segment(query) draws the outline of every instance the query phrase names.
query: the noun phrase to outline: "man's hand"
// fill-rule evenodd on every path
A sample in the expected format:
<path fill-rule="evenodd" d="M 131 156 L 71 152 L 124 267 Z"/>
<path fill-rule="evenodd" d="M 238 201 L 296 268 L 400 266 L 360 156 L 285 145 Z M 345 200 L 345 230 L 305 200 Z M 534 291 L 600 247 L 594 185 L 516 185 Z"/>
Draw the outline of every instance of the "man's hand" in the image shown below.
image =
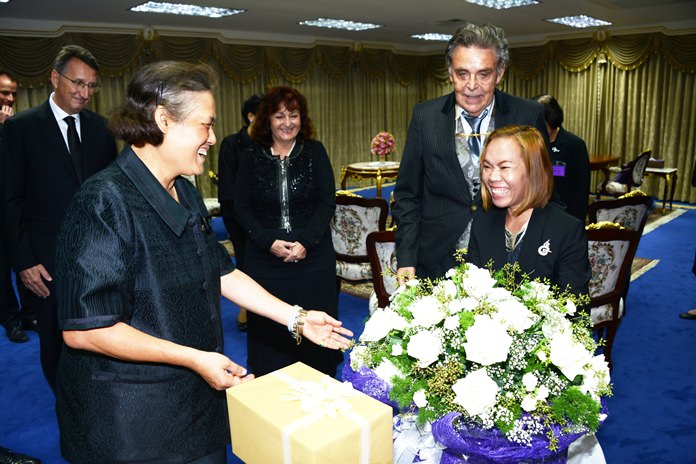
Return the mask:
<path fill-rule="evenodd" d="M 8 118 L 14 115 L 14 111 L 13 108 L 7 105 L 4 105 L 0 107 L 0 124 L 4 123 Z"/>
<path fill-rule="evenodd" d="M 405 284 L 405 282 L 415 277 L 415 273 L 416 269 L 415 267 L 401 267 L 397 269 L 397 281 L 400 286 Z"/>
<path fill-rule="evenodd" d="M 47 298 L 50 294 L 50 292 L 44 281 L 52 282 L 52 277 L 41 263 L 21 271 L 19 274 L 24 285 L 36 295 L 42 298 Z"/>

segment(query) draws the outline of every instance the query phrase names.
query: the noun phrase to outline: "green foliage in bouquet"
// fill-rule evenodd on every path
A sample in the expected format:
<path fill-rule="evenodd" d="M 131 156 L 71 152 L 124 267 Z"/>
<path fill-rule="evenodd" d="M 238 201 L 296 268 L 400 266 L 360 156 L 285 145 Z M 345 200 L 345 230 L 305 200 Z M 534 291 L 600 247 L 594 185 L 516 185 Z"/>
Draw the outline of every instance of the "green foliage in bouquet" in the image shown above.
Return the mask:
<path fill-rule="evenodd" d="M 351 354 L 351 367 L 356 371 L 364 364 L 390 385 L 390 398 L 397 403 L 402 412 L 417 411 L 419 424 L 431 422 L 451 412 L 461 413 L 461 420 L 483 428 L 497 427 L 512 442 L 529 443 L 532 435 L 550 431 L 550 424 L 561 425 L 565 431 L 596 430 L 600 422 L 601 397 L 612 395 L 608 368 L 602 356 L 594 356 L 597 345 L 591 334 L 590 316 L 576 310 L 588 304 L 588 297 L 576 295 L 542 281 L 531 281 L 515 263 L 494 273 L 463 262 L 437 282 L 413 279 L 394 293 L 389 307 L 376 311 L 366 323 L 365 330 Z M 555 443 L 551 432 L 551 449 Z"/>

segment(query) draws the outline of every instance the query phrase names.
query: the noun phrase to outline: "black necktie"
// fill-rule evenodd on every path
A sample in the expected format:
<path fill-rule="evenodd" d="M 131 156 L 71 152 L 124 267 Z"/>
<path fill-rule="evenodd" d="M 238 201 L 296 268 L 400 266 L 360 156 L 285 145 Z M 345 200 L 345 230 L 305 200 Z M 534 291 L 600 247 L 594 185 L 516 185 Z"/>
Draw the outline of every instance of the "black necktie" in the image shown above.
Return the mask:
<path fill-rule="evenodd" d="M 81 143 L 76 129 L 75 118 L 72 116 L 68 116 L 63 119 L 68 125 L 67 139 L 70 153 L 80 184 L 83 179 L 83 155 Z"/>
<path fill-rule="evenodd" d="M 463 113 L 462 114 L 467 121 L 470 126 L 472 130 L 472 135 L 468 138 L 468 142 L 471 153 L 477 157 L 481 156 L 480 155 L 480 128 L 482 121 L 488 114 L 488 109 L 486 108 L 479 117 L 474 116 L 470 116 Z"/>

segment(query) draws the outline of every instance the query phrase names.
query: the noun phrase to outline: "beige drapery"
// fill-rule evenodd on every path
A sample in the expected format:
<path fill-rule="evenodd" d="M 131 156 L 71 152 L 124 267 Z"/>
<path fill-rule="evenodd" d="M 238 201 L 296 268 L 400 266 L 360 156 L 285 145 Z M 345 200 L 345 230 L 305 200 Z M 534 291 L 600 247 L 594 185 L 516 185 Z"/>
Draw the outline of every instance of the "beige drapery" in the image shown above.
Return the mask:
<path fill-rule="evenodd" d="M 218 147 L 223 136 L 236 132 L 242 123 L 239 111 L 243 100 L 274 85 L 293 85 L 307 96 L 318 137 L 327 146 L 338 182 L 340 167 L 348 163 L 369 159 L 369 143 L 376 132 L 386 129 L 395 135 L 398 154 L 402 150 L 412 109 L 417 102 L 451 91 L 442 53 L 427 56 L 398 54 L 386 50 L 320 45 L 309 48 L 274 47 L 232 44 L 215 38 L 177 37 L 128 34 L 66 33 L 56 37 L 26 37 L 0 36 L 0 69 L 8 69 L 17 76 L 20 86 L 17 109 L 22 110 L 38 104 L 51 92 L 48 80 L 52 61 L 61 46 L 72 42 L 87 47 L 100 60 L 102 89 L 95 97 L 90 107 L 105 115 L 123 100 L 127 83 L 137 68 L 151 61 L 169 59 L 207 62 L 220 73 L 220 84 L 216 89 Z M 565 127 L 585 139 L 591 153 L 611 153 L 621 156 L 622 161 L 630 160 L 643 149 L 651 148 L 654 155 L 680 171 L 674 199 L 696 203 L 696 190 L 689 187 L 696 153 L 696 110 L 696 35 L 669 36 L 659 33 L 614 37 L 600 31 L 590 38 L 550 42 L 546 45 L 511 49 L 511 65 L 501 85 L 502 90 L 525 97 L 546 93 L 555 95 L 565 110 Z M 215 188 L 206 176 L 200 176 L 199 184 L 204 195 L 215 196 Z M 661 194 L 661 183 L 649 178 L 644 188 L 651 194 Z M 210 169 L 217 169 L 217 150 L 213 149 L 208 157 Z"/>

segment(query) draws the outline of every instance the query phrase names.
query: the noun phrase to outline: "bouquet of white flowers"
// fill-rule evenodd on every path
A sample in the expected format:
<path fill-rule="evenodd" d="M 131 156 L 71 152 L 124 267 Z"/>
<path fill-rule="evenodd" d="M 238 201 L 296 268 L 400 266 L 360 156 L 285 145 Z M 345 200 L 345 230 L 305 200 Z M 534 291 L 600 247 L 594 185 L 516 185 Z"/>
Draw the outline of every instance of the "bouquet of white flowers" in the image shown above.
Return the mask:
<path fill-rule="evenodd" d="M 591 334 L 589 315 L 576 314 L 576 306 L 587 302 L 587 297 L 579 297 L 521 275 L 517 265 L 509 265 L 492 275 L 490 271 L 464 262 L 447 273 L 446 278 L 436 282 L 412 280 L 393 293 L 390 306 L 376 311 L 367 322 L 344 370 L 344 378 L 366 393 L 395 407 L 401 413 L 396 423 L 414 421 L 409 415 L 416 415 L 415 423 L 422 429 L 430 427 L 439 450 L 445 448 L 441 462 L 517 462 L 563 455 L 570 442 L 586 433 L 594 433 L 603 418 L 601 398 L 611 394 L 609 371 L 603 355 L 594 355 L 597 345 Z"/>

